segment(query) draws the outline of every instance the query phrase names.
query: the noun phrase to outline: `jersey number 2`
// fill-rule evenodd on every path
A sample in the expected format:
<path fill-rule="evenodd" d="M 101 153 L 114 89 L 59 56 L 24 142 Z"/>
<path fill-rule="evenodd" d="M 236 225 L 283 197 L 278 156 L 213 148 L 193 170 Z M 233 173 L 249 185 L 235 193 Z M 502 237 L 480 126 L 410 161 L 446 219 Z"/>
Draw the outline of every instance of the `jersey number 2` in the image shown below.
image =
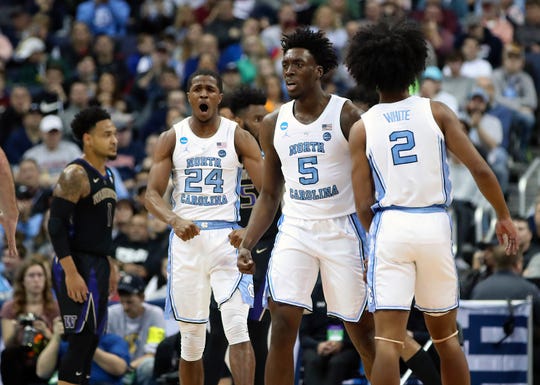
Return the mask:
<path fill-rule="evenodd" d="M 194 184 L 201 182 L 203 178 L 203 174 L 202 169 L 198 168 L 193 169 L 185 170 L 185 174 L 187 175 L 185 182 L 185 187 L 184 191 L 190 193 L 198 193 L 202 192 L 202 186 L 195 186 Z M 223 193 L 223 186 L 222 169 L 212 169 L 206 176 L 204 179 L 204 185 L 214 185 L 213 193 Z"/>
<path fill-rule="evenodd" d="M 398 165 L 412 163 L 417 162 L 417 155 L 413 154 L 407 155 L 402 154 L 402 152 L 408 151 L 412 150 L 415 146 L 415 141 L 413 132 L 408 130 L 404 130 L 400 131 L 395 131 L 390 134 L 389 137 L 390 142 L 400 142 L 395 144 L 391 148 L 392 156 L 394 165 Z M 405 138 L 405 141 L 400 140 Z"/>

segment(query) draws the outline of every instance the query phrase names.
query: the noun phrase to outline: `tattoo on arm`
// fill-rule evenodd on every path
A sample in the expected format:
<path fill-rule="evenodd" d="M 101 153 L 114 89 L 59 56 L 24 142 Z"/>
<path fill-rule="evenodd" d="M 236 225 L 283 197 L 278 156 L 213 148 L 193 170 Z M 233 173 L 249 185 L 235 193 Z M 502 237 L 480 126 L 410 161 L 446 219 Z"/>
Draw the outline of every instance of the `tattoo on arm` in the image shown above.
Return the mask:
<path fill-rule="evenodd" d="M 90 193 L 90 186 L 86 172 L 80 165 L 70 165 L 64 169 L 60 176 L 57 184 L 54 189 L 53 195 L 67 200 L 76 203 L 83 197 Z"/>

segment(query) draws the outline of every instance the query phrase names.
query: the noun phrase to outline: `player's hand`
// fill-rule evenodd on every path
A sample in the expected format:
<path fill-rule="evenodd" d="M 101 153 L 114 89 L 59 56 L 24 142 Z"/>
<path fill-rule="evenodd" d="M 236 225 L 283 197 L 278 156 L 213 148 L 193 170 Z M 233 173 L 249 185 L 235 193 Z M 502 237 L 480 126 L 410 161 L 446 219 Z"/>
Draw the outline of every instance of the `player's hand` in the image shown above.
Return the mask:
<path fill-rule="evenodd" d="M 245 228 L 239 228 L 241 229 L 236 229 L 231 232 L 228 237 L 231 245 L 236 248 L 240 248 L 239 247 L 244 238 L 246 230 Z"/>
<path fill-rule="evenodd" d="M 241 246 L 238 250 L 237 262 L 237 266 L 240 272 L 246 274 L 255 274 L 255 263 L 252 258 L 250 250 L 242 247 Z"/>
<path fill-rule="evenodd" d="M 505 246 L 507 255 L 512 255 L 517 253 L 519 247 L 518 240 L 517 230 L 511 218 L 507 217 L 509 218 L 499 219 L 496 225 L 495 230 L 499 244 Z"/>
<path fill-rule="evenodd" d="M 200 233 L 200 229 L 194 222 L 186 220 L 180 218 L 176 218 L 171 224 L 174 231 L 177 236 L 184 241 L 188 241 L 196 236 Z"/>
<path fill-rule="evenodd" d="M 65 275 L 65 281 L 68 294 L 69 298 L 76 302 L 80 303 L 84 303 L 86 301 L 88 294 L 88 289 L 86 284 L 82 276 L 78 273 L 73 274 Z"/>
<path fill-rule="evenodd" d="M 16 246 L 16 238 L 15 236 L 18 217 L 8 217 L 4 214 L 0 212 L 0 225 L 2 225 L 4 229 L 7 243 L 9 256 L 14 257 L 18 257 L 18 252 Z"/>

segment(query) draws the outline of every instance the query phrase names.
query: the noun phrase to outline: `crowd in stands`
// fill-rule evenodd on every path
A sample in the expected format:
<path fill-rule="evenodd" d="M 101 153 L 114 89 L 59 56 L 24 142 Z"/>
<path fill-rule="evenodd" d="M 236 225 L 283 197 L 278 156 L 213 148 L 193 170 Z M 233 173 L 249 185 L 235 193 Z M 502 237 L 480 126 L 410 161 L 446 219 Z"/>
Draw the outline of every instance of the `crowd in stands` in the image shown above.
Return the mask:
<path fill-rule="evenodd" d="M 0 292 L 3 350 L 1 360 L 3 384 L 22 383 L 15 369 L 23 371 L 26 384 L 46 383 L 55 369 L 55 361 L 37 362 L 38 353 L 22 345 L 25 324 L 21 317 L 30 314 L 38 317 L 37 335 L 48 341 L 48 358 L 62 355 L 62 328 L 50 288 L 48 266 L 53 253 L 46 229 L 51 192 L 61 170 L 81 153 L 81 146 L 72 139 L 70 123 L 75 115 L 87 106 L 98 105 L 108 110 L 118 130 L 118 157 L 109 164 L 115 174 L 119 201 L 114 218 L 114 253 L 123 280 L 110 311 L 118 314 L 108 331 L 127 341 L 126 347 L 107 339 L 95 354 L 95 363 L 111 375 L 107 383 L 120 383 L 125 371 L 139 384 L 150 384 L 157 343 L 165 338 L 163 323 L 151 321 L 141 330 L 140 315 L 151 311 L 158 320 L 161 306 L 165 297 L 167 252 L 170 230 L 166 224 L 147 214 L 142 203 L 153 152 L 159 134 L 190 114 L 185 91 L 188 77 L 201 67 L 219 72 L 223 79 L 226 106 L 228 93 L 242 84 L 262 89 L 267 95 L 266 109 L 270 113 L 288 100 L 281 72 L 281 37 L 303 24 L 325 32 L 335 47 L 341 62 L 347 51 L 348 40 L 362 25 L 386 18 L 409 17 L 422 25 L 430 52 L 425 71 L 410 91 L 447 104 L 459 117 L 470 138 L 493 169 L 505 193 L 509 193 L 512 164 L 527 164 L 533 158 L 531 148 L 539 144 L 540 40 L 540 0 L 293 0 L 289 1 L 269 0 L 3 0 L 0 4 L 0 145 L 5 151 L 14 171 L 19 214 L 19 261 L 4 254 L 1 261 Z M 463 278 L 462 298 L 480 298 L 490 290 L 487 281 L 503 269 L 521 280 L 540 281 L 540 200 L 530 218 L 517 218 L 523 254 L 508 263 L 494 245 L 479 244 L 472 230 L 472 216 L 481 199 L 469 172 L 451 155 L 449 160 L 455 195 L 454 210 L 457 222 L 457 253 Z M 343 64 L 323 80 L 326 91 L 348 97 L 364 109 L 378 101 L 374 91 L 357 88 Z M 114 369 L 102 366 L 110 353 L 122 359 Z M 464 251 L 464 243 L 477 247 L 471 252 Z M 532 284 L 529 291 L 539 298 L 538 290 Z M 31 373 L 15 366 L 31 365 Z"/>

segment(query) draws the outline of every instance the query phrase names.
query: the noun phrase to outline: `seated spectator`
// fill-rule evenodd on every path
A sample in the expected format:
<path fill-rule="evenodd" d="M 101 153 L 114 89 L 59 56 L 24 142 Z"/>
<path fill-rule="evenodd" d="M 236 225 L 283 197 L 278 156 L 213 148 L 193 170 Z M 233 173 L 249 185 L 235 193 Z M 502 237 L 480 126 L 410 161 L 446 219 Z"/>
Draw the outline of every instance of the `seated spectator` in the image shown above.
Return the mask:
<path fill-rule="evenodd" d="M 437 66 L 428 66 L 423 73 L 421 77 L 420 88 L 420 96 L 428 98 L 432 100 L 441 102 L 447 105 L 454 113 L 458 114 L 458 102 L 455 96 L 442 89 L 443 74 Z"/>
<path fill-rule="evenodd" d="M 157 346 L 165 337 L 165 324 L 164 313 L 161 307 L 145 303 L 144 291 L 145 287 L 144 281 L 136 275 L 125 274 L 118 283 L 118 293 L 120 297 L 120 303 L 109 306 L 108 324 L 107 328 L 108 332 L 121 336 L 128 342 L 131 362 L 130 367 L 134 369 L 125 375 L 133 380 L 132 385 L 147 385 L 151 384 L 153 374 L 154 358 Z"/>
<path fill-rule="evenodd" d="M 118 262 L 121 271 L 130 274 L 137 275 L 145 281 L 149 281 L 150 277 L 147 271 L 152 268 L 148 265 L 150 261 L 148 259 L 151 246 L 148 228 L 148 221 L 146 213 L 137 213 L 130 217 L 125 237 L 116 238 L 113 242 L 114 249 L 112 253 L 113 258 Z"/>
<path fill-rule="evenodd" d="M 76 20 L 83 22 L 89 26 L 94 35 L 105 34 L 114 37 L 125 35 L 131 9 L 128 3 L 123 0 L 88 0 L 82 2 L 77 6 L 76 13 Z"/>
<path fill-rule="evenodd" d="M 4 243 L 2 258 L 0 266 L 1 266 L 2 271 L 0 275 L 0 307 L 6 301 L 12 298 L 13 294 L 13 287 L 15 278 L 15 274 L 26 258 L 26 248 L 18 241 L 17 246 L 18 255 L 14 256 L 9 251 L 7 244 Z"/>
<path fill-rule="evenodd" d="M 496 117 L 487 113 L 489 99 L 489 95 L 480 87 L 475 87 L 470 94 L 465 109 L 463 120 L 470 126 L 469 137 L 473 143 L 484 157 L 494 172 L 499 182 L 504 193 L 508 190 L 509 179 L 508 158 L 508 154 L 502 146 L 504 134 L 500 120 Z"/>
<path fill-rule="evenodd" d="M 30 108 L 32 99 L 29 91 L 27 87 L 20 85 L 13 85 L 9 94 L 9 102 L 7 107 L 0 115 L 0 127 L 3 127 L 0 131 L 0 145 L 4 148 L 4 144 L 11 133 L 23 125 L 23 118 Z"/>
<path fill-rule="evenodd" d="M 106 333 L 100 337 L 98 346 L 94 354 L 89 378 L 87 383 L 90 385 L 123 385 L 122 379 L 128 368 L 130 360 L 127 342 L 123 340 L 120 336 L 110 333 Z M 54 321 L 52 338 L 38 357 L 36 367 L 36 373 L 39 378 L 46 379 L 50 379 L 57 369 L 61 356 L 67 352 L 67 342 L 63 340 L 64 334 L 64 329 L 62 319 L 57 317 Z"/>
<path fill-rule="evenodd" d="M 61 172 L 68 163 L 81 156 L 81 150 L 77 145 L 70 141 L 63 140 L 63 125 L 61 119 L 56 115 L 46 115 L 40 122 L 40 129 L 42 142 L 26 151 L 23 155 L 23 159 L 34 159 L 40 166 L 41 171 L 40 184 L 45 187 L 50 188 L 56 183 Z"/>
<path fill-rule="evenodd" d="M 535 114 L 538 104 L 536 91 L 533 79 L 528 73 L 524 71 L 525 61 L 525 54 L 521 46 L 512 43 L 505 45 L 503 53 L 503 63 L 501 67 L 494 70 L 493 75 L 493 81 L 495 92 L 495 100 L 499 103 L 511 109 L 513 113 L 512 118 L 511 132 L 510 141 L 511 139 L 510 148 L 514 150 L 512 154 L 516 160 L 523 161 L 528 160 L 529 145 L 536 122 Z M 517 144 L 512 144 L 513 140 Z"/>
<path fill-rule="evenodd" d="M 37 104 L 32 104 L 22 118 L 22 126 L 19 127 L 9 135 L 3 148 L 10 163 L 14 165 L 18 164 L 21 160 L 25 152 L 42 141 L 39 127 L 43 114 Z"/>
<path fill-rule="evenodd" d="M 495 264 L 493 255 L 495 246 L 498 246 L 498 241 L 496 239 L 486 242 L 478 242 L 477 247 L 472 257 L 472 261 L 470 269 L 464 272 L 460 277 L 460 298 L 467 299 L 471 299 L 472 292 L 475 286 L 480 282 L 484 280 L 493 274 Z"/>
<path fill-rule="evenodd" d="M 14 283 L 14 290 L 13 299 L 4 303 L 0 312 L 2 320 L 2 337 L 5 347 L 1 354 L 0 366 L 3 385 L 24 385 L 47 384 L 46 380 L 39 379 L 36 374 L 36 364 L 38 356 L 52 336 L 53 320 L 60 315 L 58 305 L 53 297 L 49 275 L 49 267 L 43 262 L 33 259 L 25 261 L 17 273 Z"/>
<path fill-rule="evenodd" d="M 540 255 L 540 245 L 532 242 L 533 235 L 531 230 L 529 226 L 527 218 L 522 217 L 518 216 L 513 216 L 513 221 L 516 228 L 518 232 L 518 245 L 523 255 L 523 269 L 525 270 L 530 262 L 535 256 Z"/>

